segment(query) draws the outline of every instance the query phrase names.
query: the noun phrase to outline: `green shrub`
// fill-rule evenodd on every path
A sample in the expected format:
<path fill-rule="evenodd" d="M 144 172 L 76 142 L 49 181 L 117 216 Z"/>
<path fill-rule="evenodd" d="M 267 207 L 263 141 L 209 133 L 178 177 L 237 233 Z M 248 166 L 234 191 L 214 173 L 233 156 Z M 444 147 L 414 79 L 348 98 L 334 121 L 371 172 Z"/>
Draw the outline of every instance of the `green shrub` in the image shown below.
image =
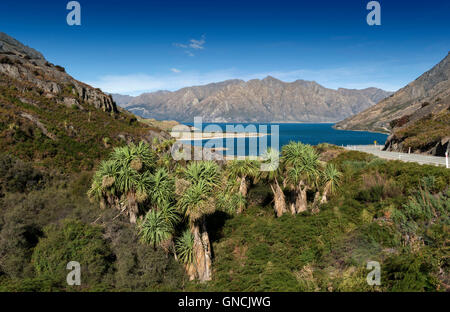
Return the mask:
<path fill-rule="evenodd" d="M 377 185 L 372 187 L 369 189 L 360 190 L 355 199 L 365 202 L 376 202 L 382 200 L 384 192 L 384 186 L 382 185 Z"/>
<path fill-rule="evenodd" d="M 57 291 L 61 288 L 59 283 L 47 276 L 42 278 L 35 278 L 13 279 L 0 279 L 0 292 L 46 292 Z"/>
<path fill-rule="evenodd" d="M 436 261 L 431 258 L 427 255 L 419 254 L 403 254 L 401 255 L 395 255 L 385 260 L 381 267 L 381 281 L 384 288 L 394 292 L 429 291 L 435 291 L 439 284 L 439 282 L 433 273 L 436 273 Z"/>
<path fill-rule="evenodd" d="M 114 286 L 116 290 L 127 291 L 178 291 L 183 290 L 186 278 L 185 272 L 182 264 L 178 263 L 173 257 L 168 255 L 160 248 L 154 249 L 146 244 L 139 242 L 135 227 L 126 222 L 116 220 L 107 225 L 107 231 L 106 235 L 111 238 L 111 248 L 115 256 L 114 267 Z M 110 214 L 117 214 L 114 210 Z"/>
<path fill-rule="evenodd" d="M 3 188 L 3 192 L 24 192 L 39 188 L 43 185 L 44 179 L 43 174 L 39 171 L 33 168 L 31 164 L 18 160 L 6 155 L 0 155 L 0 194 Z"/>
<path fill-rule="evenodd" d="M 248 203 L 252 205 L 260 205 L 264 206 L 271 202 L 272 200 L 272 193 L 269 186 L 264 184 L 260 183 L 251 188 L 248 195 Z"/>
<path fill-rule="evenodd" d="M 81 267 L 81 278 L 82 288 L 91 288 L 98 285 L 111 270 L 113 257 L 111 251 L 103 238 L 101 227 L 88 225 L 78 221 L 67 219 L 59 225 L 53 225 L 47 226 L 44 230 L 44 237 L 40 239 L 33 252 L 32 261 L 35 270 L 38 277 L 49 277 L 60 282 L 63 286 L 66 282 L 66 277 L 68 273 L 66 266 L 70 261 L 76 261 L 80 263 Z"/>
<path fill-rule="evenodd" d="M 394 209 L 392 216 L 393 221 L 399 226 L 404 233 L 411 234 L 417 234 L 422 231 L 426 230 L 429 225 L 442 223 L 448 225 L 450 218 L 450 195 L 448 190 L 447 193 L 434 195 L 425 189 L 421 188 L 411 195 L 408 201 L 400 208 Z"/>

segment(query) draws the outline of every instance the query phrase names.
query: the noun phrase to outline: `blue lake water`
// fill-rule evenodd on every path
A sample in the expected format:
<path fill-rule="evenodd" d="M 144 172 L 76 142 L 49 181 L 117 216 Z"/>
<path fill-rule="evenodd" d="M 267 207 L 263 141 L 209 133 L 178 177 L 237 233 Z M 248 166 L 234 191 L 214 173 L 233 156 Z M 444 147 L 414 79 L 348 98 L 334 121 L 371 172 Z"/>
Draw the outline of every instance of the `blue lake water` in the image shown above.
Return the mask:
<path fill-rule="evenodd" d="M 274 126 L 279 126 L 279 148 L 291 141 L 300 141 L 307 144 L 316 145 L 320 143 L 328 143 L 338 145 L 361 145 L 374 144 L 374 140 L 379 144 L 384 144 L 387 137 L 386 134 L 358 131 L 336 130 L 332 127 L 334 123 L 295 123 L 265 124 L 239 124 L 246 127 L 245 132 L 255 132 L 253 131 L 272 133 Z M 209 147 L 230 148 L 234 144 L 234 152 L 228 152 L 232 155 L 241 155 L 245 153 L 246 155 L 256 155 L 261 153 L 261 148 L 264 149 L 266 143 L 269 148 L 272 144 L 272 135 L 258 138 L 211 139 L 209 140 L 183 141 L 198 146 L 200 145 Z M 238 124 L 222 123 L 202 123 L 202 130 L 207 132 L 212 131 L 211 125 L 215 125 L 225 132 L 228 126 L 235 126 Z M 252 145 L 259 145 L 255 152 L 253 148 L 250 152 L 248 147 Z M 237 147 L 240 143 L 241 148 L 245 144 L 245 152 L 241 149 L 239 152 Z M 253 130 L 246 126 L 254 125 Z M 187 124 L 193 126 L 199 126 L 192 124 Z M 244 132 L 242 131 L 236 130 L 235 132 Z M 264 126 L 268 129 L 264 131 Z M 264 137 L 266 142 L 264 144 Z"/>

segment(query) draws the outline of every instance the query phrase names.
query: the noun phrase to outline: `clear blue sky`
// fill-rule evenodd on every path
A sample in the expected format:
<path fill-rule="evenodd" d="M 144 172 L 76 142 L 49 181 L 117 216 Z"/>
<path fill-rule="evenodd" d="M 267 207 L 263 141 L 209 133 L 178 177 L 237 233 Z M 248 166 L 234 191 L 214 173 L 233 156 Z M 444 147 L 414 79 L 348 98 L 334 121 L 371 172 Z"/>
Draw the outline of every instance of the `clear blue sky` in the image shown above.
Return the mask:
<path fill-rule="evenodd" d="M 156 1 L 115 0 L 105 1 L 81 0 L 81 26 L 68 26 L 66 22 L 66 0 L 51 1 L 1 0 L 0 5 L 0 30 L 43 53 L 50 62 L 64 66 L 72 76 L 109 92 L 132 94 L 161 89 L 173 90 L 185 86 L 201 84 L 233 78 L 250 79 L 271 75 L 284 81 L 293 81 L 297 79 L 314 80 L 327 87 L 363 88 L 373 86 L 395 91 L 414 79 L 444 58 L 450 49 L 450 0 L 381 0 L 381 26 L 368 26 L 366 20 L 368 0 L 266 1 L 262 0 Z"/>

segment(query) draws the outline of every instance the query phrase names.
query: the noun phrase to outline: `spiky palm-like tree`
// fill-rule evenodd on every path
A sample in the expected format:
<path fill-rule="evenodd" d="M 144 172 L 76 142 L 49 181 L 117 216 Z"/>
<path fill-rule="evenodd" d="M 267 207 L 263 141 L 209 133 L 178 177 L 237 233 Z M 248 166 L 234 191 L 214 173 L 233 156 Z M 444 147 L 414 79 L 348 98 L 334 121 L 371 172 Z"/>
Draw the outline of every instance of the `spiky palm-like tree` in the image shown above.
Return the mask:
<path fill-rule="evenodd" d="M 155 249 L 159 245 L 168 240 L 172 237 L 173 231 L 173 227 L 171 223 L 166 219 L 162 211 L 149 210 L 146 215 L 143 221 L 138 224 L 139 232 L 140 237 L 143 242 L 152 244 Z"/>
<path fill-rule="evenodd" d="M 218 186 L 221 179 L 221 174 L 219 166 L 215 162 L 209 161 L 191 162 L 183 172 L 183 177 L 190 184 L 184 192 L 178 202 L 179 207 L 188 220 L 191 232 L 194 238 L 193 251 L 194 259 L 193 263 L 194 271 L 190 272 L 191 278 L 196 277 L 201 281 L 206 281 L 211 279 L 211 247 L 208 233 L 206 227 L 206 215 L 213 213 L 215 209 L 214 190 Z"/>
<path fill-rule="evenodd" d="M 177 255 L 181 262 L 185 264 L 192 264 L 194 259 L 193 260 L 193 255 L 194 237 L 191 232 L 191 231 L 187 229 L 183 232 L 181 236 L 177 238 L 175 244 Z"/>
<path fill-rule="evenodd" d="M 151 150 L 149 145 L 142 141 L 138 144 L 130 143 L 129 145 L 121 147 L 115 148 L 112 154 L 111 159 L 115 161 L 122 167 L 130 166 L 133 169 L 139 172 L 144 171 L 152 171 L 155 167 L 156 158 L 156 154 Z"/>
<path fill-rule="evenodd" d="M 183 174 L 186 180 L 188 180 L 192 185 L 196 184 L 200 181 L 204 181 L 208 187 L 213 188 L 219 183 L 221 175 L 220 170 L 216 162 L 212 161 L 199 161 L 197 162 L 192 162 L 183 170 Z"/>
<path fill-rule="evenodd" d="M 259 172 L 259 165 L 257 161 L 253 160 L 246 159 L 244 160 L 234 160 L 230 161 L 227 165 L 227 169 L 228 177 L 231 179 L 237 180 L 239 184 L 239 193 L 245 198 L 247 195 L 249 183 L 249 178 L 253 178 L 257 176 Z"/>
<path fill-rule="evenodd" d="M 137 188 L 136 186 L 139 180 L 140 176 L 137 171 L 133 169 L 129 166 L 124 166 L 120 168 L 115 184 L 120 191 L 120 192 L 125 195 L 127 202 L 127 208 L 131 223 L 136 223 L 138 212 L 139 212 L 137 196 Z"/>
<path fill-rule="evenodd" d="M 300 164 L 306 147 L 306 145 L 300 142 L 290 141 L 288 144 L 283 146 L 282 149 L 282 159 L 284 162 L 286 166 L 293 167 Z"/>
<path fill-rule="evenodd" d="M 242 194 L 238 193 L 237 194 L 233 194 L 231 200 L 232 205 L 236 207 L 236 210 L 238 214 L 242 212 L 245 208 L 247 204 L 247 200 L 246 199 Z"/>
<path fill-rule="evenodd" d="M 340 186 L 342 174 L 335 166 L 334 164 L 330 163 L 328 163 L 325 168 L 322 174 L 322 178 L 324 186 L 323 192 L 322 194 L 321 203 L 326 203 L 328 194 L 333 194 L 338 187 Z"/>
<path fill-rule="evenodd" d="M 136 223 L 138 212 L 139 214 L 139 203 L 143 202 L 147 200 L 151 185 L 151 174 L 154 169 L 154 165 L 156 158 L 154 153 L 146 143 L 141 142 L 137 145 L 132 143 L 127 146 L 115 148 L 109 160 L 103 161 L 95 175 L 88 195 L 92 198 L 99 199 L 102 206 L 102 198 L 106 198 L 107 203 L 111 206 L 121 208 L 121 203 L 125 201 L 125 209 L 130 218 L 130 223 Z"/>
<path fill-rule="evenodd" d="M 310 145 L 303 144 L 300 142 L 291 142 L 282 148 L 282 159 L 285 165 L 286 171 L 286 182 L 295 190 L 295 203 L 291 210 L 292 213 L 299 213 L 307 210 L 307 191 L 317 186 L 320 176 L 320 164 L 318 155 Z"/>
<path fill-rule="evenodd" d="M 170 176 L 169 172 L 164 168 L 159 168 L 151 175 L 150 180 L 150 186 L 148 191 L 151 203 L 153 204 L 156 209 L 166 203 L 170 203 L 173 201 L 175 192 L 175 182 L 174 178 Z"/>
<path fill-rule="evenodd" d="M 104 209 L 106 205 L 115 206 L 118 208 L 120 208 L 117 204 L 116 196 L 119 192 L 115 184 L 118 174 L 119 168 L 115 162 L 111 160 L 101 162 L 98 171 L 94 175 L 91 187 L 88 192 L 88 197 L 93 200 L 96 200 L 100 202 L 100 207 Z"/>
<path fill-rule="evenodd" d="M 285 196 L 283 190 L 280 185 L 279 180 L 282 175 L 282 167 L 280 161 L 280 156 L 279 151 L 271 148 L 268 148 L 266 152 L 262 155 L 262 159 L 263 159 L 261 168 L 265 168 L 260 174 L 262 178 L 268 181 L 274 196 L 274 209 L 277 217 L 282 216 L 286 211 L 287 213 Z"/>
<path fill-rule="evenodd" d="M 233 189 L 229 187 L 226 187 L 216 194 L 216 208 L 229 214 L 240 213 L 244 210 L 247 204 L 246 198 L 242 194 L 233 191 Z"/>
<path fill-rule="evenodd" d="M 175 206 L 171 205 L 169 202 L 165 202 L 160 205 L 158 210 L 154 209 L 148 211 L 144 219 L 138 224 L 140 238 L 143 242 L 152 244 L 155 249 L 158 246 L 162 246 L 168 253 L 171 248 L 176 259 L 176 253 L 173 238 L 175 227 L 181 219 Z"/>
<path fill-rule="evenodd" d="M 165 202 L 159 207 L 158 211 L 160 211 L 167 222 L 172 225 L 172 227 L 176 228 L 174 227 L 180 222 L 181 218 L 181 217 L 176 206 L 169 203 L 170 202 Z"/>
<path fill-rule="evenodd" d="M 179 208 L 180 206 L 182 212 L 188 219 L 192 224 L 196 223 L 199 220 L 205 215 L 212 213 L 215 209 L 214 205 L 210 203 L 211 198 L 210 196 L 211 190 L 205 181 L 201 180 L 196 183 L 189 186 L 183 195 L 178 202 Z"/>
<path fill-rule="evenodd" d="M 185 268 L 190 280 L 194 279 L 196 275 L 196 269 L 194 265 L 194 236 L 189 229 L 186 229 L 178 239 L 176 240 L 175 245 L 176 254 L 179 260 L 184 264 Z"/>

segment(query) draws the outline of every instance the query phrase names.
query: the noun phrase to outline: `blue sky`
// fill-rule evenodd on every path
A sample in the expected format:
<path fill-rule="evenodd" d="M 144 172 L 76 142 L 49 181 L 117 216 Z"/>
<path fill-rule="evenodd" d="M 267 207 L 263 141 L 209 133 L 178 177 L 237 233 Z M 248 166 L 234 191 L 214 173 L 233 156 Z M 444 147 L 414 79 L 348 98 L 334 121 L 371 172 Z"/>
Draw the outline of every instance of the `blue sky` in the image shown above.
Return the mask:
<path fill-rule="evenodd" d="M 69 74 L 80 80 L 101 88 L 105 91 L 136 95 L 145 91 L 153 91 L 161 89 L 174 90 L 185 86 L 196 85 L 236 78 L 247 80 L 271 75 L 284 81 L 313 80 L 329 88 L 363 88 L 372 86 L 390 90 L 401 88 L 440 61 L 450 51 L 450 1 L 444 0 L 413 1 L 409 0 L 381 0 L 381 26 L 369 26 L 366 22 L 368 0 L 304 1 L 288 1 L 240 0 L 179 1 L 165 0 L 155 1 L 115 0 L 105 1 L 81 0 L 81 26 L 68 26 L 66 22 L 66 0 L 50 1 L 31 1 L 1 0 L 0 5 L 0 30 L 43 53 L 50 62 L 64 66 Z"/>

